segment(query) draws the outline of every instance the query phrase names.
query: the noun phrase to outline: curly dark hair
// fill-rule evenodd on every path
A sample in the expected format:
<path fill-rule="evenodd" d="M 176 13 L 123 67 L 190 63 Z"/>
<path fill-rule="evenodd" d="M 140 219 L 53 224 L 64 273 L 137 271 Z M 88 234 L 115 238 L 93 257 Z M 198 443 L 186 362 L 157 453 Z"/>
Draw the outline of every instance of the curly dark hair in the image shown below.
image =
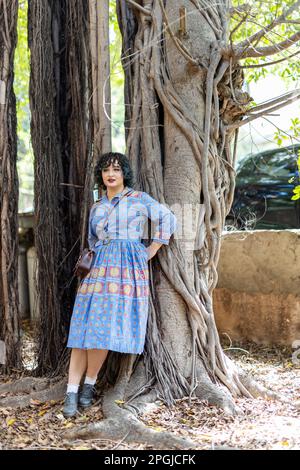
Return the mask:
<path fill-rule="evenodd" d="M 95 164 L 94 175 L 95 183 L 99 185 L 102 189 L 107 190 L 102 178 L 102 170 L 108 167 L 112 163 L 117 162 L 121 167 L 123 175 L 124 181 L 124 186 L 133 187 L 134 181 L 133 171 L 132 170 L 127 156 L 121 153 L 115 152 L 110 152 L 102 154 L 98 157 L 96 165 Z"/>

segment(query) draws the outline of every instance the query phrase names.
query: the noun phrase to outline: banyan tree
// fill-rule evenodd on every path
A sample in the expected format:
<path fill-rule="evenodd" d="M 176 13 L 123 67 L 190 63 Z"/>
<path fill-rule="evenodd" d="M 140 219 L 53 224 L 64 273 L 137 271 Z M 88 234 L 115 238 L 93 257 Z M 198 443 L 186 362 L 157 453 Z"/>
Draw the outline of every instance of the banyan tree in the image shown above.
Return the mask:
<path fill-rule="evenodd" d="M 35 159 L 35 200 L 35 245 L 38 262 L 36 277 L 37 307 L 40 320 L 38 331 L 38 362 L 36 374 L 53 373 L 62 366 L 70 310 L 76 286 L 72 271 L 80 246 L 81 227 L 85 227 L 90 196 L 83 188 L 90 188 L 91 134 L 91 106 L 89 98 L 91 83 L 88 24 L 88 4 L 84 1 L 29 0 L 28 25 L 28 34 L 31 62 L 30 90 L 31 126 L 32 145 Z"/>
<path fill-rule="evenodd" d="M 300 38 L 295 19 L 299 14 L 300 2 L 288 2 L 273 18 L 257 19 L 253 33 L 241 39 L 238 34 L 246 22 L 254 18 L 260 3 L 238 5 L 227 0 L 212 1 L 204 0 L 117 0 L 116 8 L 122 39 L 122 62 L 125 78 L 124 86 L 126 150 L 137 178 L 137 186 L 174 210 L 180 224 L 168 247 L 162 246 L 150 263 L 150 297 L 147 336 L 144 355 L 136 356 L 111 352 L 99 375 L 99 386 L 103 392 L 102 407 L 106 420 L 67 432 L 68 437 L 106 436 L 166 446 L 192 444 L 168 434 L 146 429 L 137 418 L 147 404 L 160 400 L 168 405 L 183 397 L 199 397 L 232 413 L 236 411 L 234 398 L 241 395 L 251 397 L 260 394 L 272 395 L 243 373 L 223 352 L 214 318 L 213 292 L 218 280 L 217 269 L 224 223 L 232 203 L 235 185 L 236 146 L 240 126 L 264 114 L 269 114 L 299 97 L 299 90 L 256 106 L 243 87 L 245 60 L 253 59 L 253 67 L 280 62 L 295 54 L 295 46 Z M 108 150 L 109 135 L 99 131 L 107 114 L 101 108 L 107 101 L 107 78 L 103 58 L 107 36 L 103 34 L 103 20 L 108 17 L 108 2 L 77 0 L 63 2 L 30 0 L 30 15 L 32 67 L 31 83 L 32 129 L 36 163 L 36 242 L 40 272 L 39 283 L 41 317 L 45 331 L 39 357 L 39 371 L 56 368 L 47 351 L 59 351 L 59 357 L 63 356 L 60 328 L 66 329 L 69 297 L 65 288 L 74 259 L 68 255 L 80 233 L 83 246 L 87 209 L 92 182 L 90 144 L 93 139 L 97 149 Z M 52 398 L 51 389 L 38 395 L 48 399 Z M 275 31 L 283 25 L 285 37 Z M 96 64 L 101 58 L 104 71 Z M 65 257 L 69 261 L 60 266 Z M 82 186 L 80 191 L 74 185 Z"/>
<path fill-rule="evenodd" d="M 18 4 L 16 0 L 0 1 L 0 28 L 1 32 L 0 43 L 0 218 L 0 339 L 0 361 L 6 369 L 6 364 L 12 364 L 16 367 L 21 367 L 20 328 L 18 297 L 18 284 L 17 280 L 18 266 L 18 222 L 17 218 L 18 210 L 18 182 L 16 162 L 17 162 L 16 101 L 13 86 L 14 72 L 13 63 L 17 37 L 17 22 Z"/>

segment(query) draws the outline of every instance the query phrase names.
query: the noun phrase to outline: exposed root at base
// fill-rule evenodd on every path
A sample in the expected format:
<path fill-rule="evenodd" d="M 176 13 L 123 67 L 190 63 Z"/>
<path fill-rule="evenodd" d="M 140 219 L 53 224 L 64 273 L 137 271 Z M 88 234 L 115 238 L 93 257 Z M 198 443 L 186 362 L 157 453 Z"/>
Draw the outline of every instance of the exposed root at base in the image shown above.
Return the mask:
<path fill-rule="evenodd" d="M 222 409 L 227 415 L 231 415 L 233 416 L 239 414 L 240 412 L 239 408 L 235 404 L 232 398 L 228 392 L 224 389 L 218 386 L 208 382 L 203 383 L 199 384 L 195 390 L 195 395 L 200 399 L 207 402 L 211 405 L 217 406 L 217 407 Z"/>
<path fill-rule="evenodd" d="M 50 380 L 45 378 L 27 377 L 23 377 L 23 378 L 2 384 L 0 386 L 0 394 L 7 393 L 30 393 L 33 391 L 39 391 L 48 388 L 51 382 Z"/>
<path fill-rule="evenodd" d="M 116 441 L 117 440 L 121 442 L 146 444 L 152 446 L 156 449 L 192 449 L 197 446 L 191 439 L 178 437 L 169 432 L 160 432 L 152 429 L 146 426 L 129 412 L 127 412 L 127 416 L 124 415 L 124 409 L 123 413 L 114 418 L 108 418 L 100 422 L 86 426 L 81 427 L 63 434 L 62 437 L 67 440 L 100 438 L 109 439 Z"/>
<path fill-rule="evenodd" d="M 300 402 L 299 400 L 293 403 L 291 403 L 290 399 L 286 398 L 278 393 L 268 389 L 259 383 L 246 373 L 240 370 L 239 377 L 242 383 L 245 387 L 251 394 L 255 398 L 261 397 L 265 399 L 269 399 L 278 401 L 282 403 L 291 405 L 297 409 L 300 409 Z"/>
<path fill-rule="evenodd" d="M 44 379 L 36 379 L 28 377 L 29 380 L 22 379 L 14 383 L 1 385 L 0 393 L 7 393 L 5 392 L 15 393 L 21 391 L 22 393 L 29 392 L 25 395 L 10 396 L 0 399 L 0 407 L 23 408 L 30 405 L 32 400 L 37 400 L 43 403 L 53 400 L 57 401 L 63 399 L 65 392 L 67 379 L 65 378 L 55 383 L 52 381 Z M 30 382 L 31 384 L 31 388 L 29 388 Z"/>

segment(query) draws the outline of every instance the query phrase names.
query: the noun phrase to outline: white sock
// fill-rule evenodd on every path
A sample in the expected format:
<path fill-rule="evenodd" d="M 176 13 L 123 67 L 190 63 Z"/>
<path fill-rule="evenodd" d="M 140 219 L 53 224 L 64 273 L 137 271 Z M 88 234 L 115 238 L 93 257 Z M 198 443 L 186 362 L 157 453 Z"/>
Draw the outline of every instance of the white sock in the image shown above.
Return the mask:
<path fill-rule="evenodd" d="M 97 377 L 96 378 L 92 378 L 87 376 L 86 375 L 84 383 L 87 384 L 94 385 L 96 383 Z"/>
<path fill-rule="evenodd" d="M 67 393 L 73 392 L 74 393 L 78 393 L 79 385 L 75 384 L 68 384 L 67 387 Z"/>

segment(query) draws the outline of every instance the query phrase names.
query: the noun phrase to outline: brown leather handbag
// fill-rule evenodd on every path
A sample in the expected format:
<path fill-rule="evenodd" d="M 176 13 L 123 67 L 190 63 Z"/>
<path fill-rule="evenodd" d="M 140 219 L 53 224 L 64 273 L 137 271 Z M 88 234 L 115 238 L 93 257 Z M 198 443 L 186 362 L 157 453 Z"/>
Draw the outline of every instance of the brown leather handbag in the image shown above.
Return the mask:
<path fill-rule="evenodd" d="M 93 250 L 89 250 L 88 248 L 85 248 L 80 255 L 76 264 L 74 270 L 75 275 L 81 278 L 86 276 L 89 272 L 91 268 L 95 253 Z"/>

